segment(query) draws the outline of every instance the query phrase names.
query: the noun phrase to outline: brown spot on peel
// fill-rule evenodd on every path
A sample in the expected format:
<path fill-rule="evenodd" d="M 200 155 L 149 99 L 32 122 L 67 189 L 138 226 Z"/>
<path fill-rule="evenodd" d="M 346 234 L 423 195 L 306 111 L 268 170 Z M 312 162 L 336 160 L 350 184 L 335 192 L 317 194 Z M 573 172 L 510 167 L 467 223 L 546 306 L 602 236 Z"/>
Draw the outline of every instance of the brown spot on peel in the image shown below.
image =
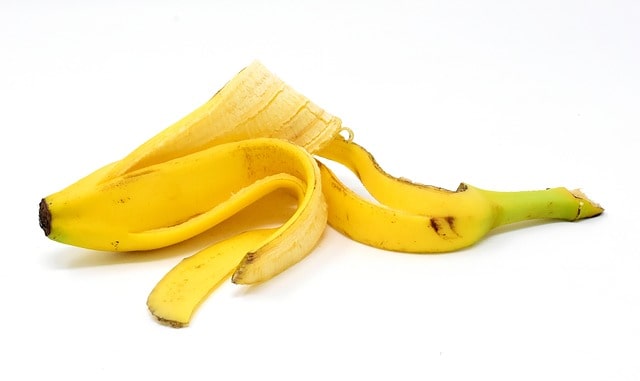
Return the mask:
<path fill-rule="evenodd" d="M 434 230 L 437 234 L 440 229 L 440 227 L 436 218 L 431 218 L 430 221 L 430 225 L 433 230 Z"/>
<path fill-rule="evenodd" d="M 248 252 L 244 258 L 243 262 L 244 264 L 248 264 L 253 263 L 256 257 L 256 253 L 254 252 Z"/>
<path fill-rule="evenodd" d="M 454 226 L 455 218 L 456 217 L 450 216 L 446 216 L 445 219 L 449 226 L 451 230 L 455 232 Z"/>
<path fill-rule="evenodd" d="M 455 217 L 451 216 L 444 217 L 434 217 L 430 218 L 430 226 L 434 231 L 437 234 L 443 238 L 448 239 L 452 238 L 459 237 L 459 235 L 456 231 L 454 226 L 455 222 Z"/>
<path fill-rule="evenodd" d="M 51 232 L 51 214 L 45 199 L 42 199 L 39 205 L 39 225 L 43 230 L 47 237 Z"/>

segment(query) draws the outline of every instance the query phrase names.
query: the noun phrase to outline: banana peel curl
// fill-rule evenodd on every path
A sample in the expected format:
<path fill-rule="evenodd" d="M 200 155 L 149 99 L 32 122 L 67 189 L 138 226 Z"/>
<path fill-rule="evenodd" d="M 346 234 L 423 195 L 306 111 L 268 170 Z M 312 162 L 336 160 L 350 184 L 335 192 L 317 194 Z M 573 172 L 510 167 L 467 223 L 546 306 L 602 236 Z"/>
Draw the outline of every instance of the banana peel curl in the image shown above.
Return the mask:
<path fill-rule="evenodd" d="M 402 252 L 425 253 L 451 252 L 473 245 L 498 226 L 531 219 L 552 219 L 573 221 L 600 215 L 604 209 L 590 200 L 580 191 L 560 187 L 518 192 L 501 192 L 485 190 L 463 183 L 454 191 L 432 186 L 413 183 L 386 173 L 367 150 L 353 141 L 353 131 L 342 126 L 340 119 L 330 114 L 293 89 L 256 61 L 238 73 L 208 101 L 140 146 L 121 160 L 108 164 L 60 191 L 43 198 L 39 206 L 39 224 L 48 238 L 65 244 L 97 250 L 118 251 L 152 250 L 182 242 L 212 229 L 225 229 L 225 222 L 240 214 L 250 221 L 262 211 L 287 210 L 286 217 L 276 226 L 257 226 L 233 234 L 182 260 L 159 281 L 148 297 L 147 306 L 158 321 L 174 327 L 188 326 L 197 308 L 216 287 L 230 277 L 235 284 L 254 284 L 266 281 L 300 261 L 316 247 L 328 224 L 353 240 L 378 248 Z M 327 166 L 325 160 L 342 164 L 352 171 L 376 200 L 372 202 L 348 188 Z"/>

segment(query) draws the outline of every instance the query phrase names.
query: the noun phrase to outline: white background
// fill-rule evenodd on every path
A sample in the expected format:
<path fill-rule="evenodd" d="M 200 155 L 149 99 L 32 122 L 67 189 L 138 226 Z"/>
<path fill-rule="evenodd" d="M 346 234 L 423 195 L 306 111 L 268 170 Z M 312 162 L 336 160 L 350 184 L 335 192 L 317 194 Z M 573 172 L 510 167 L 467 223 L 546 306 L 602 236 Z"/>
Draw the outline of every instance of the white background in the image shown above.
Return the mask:
<path fill-rule="evenodd" d="M 637 173 L 640 114 L 640 2 L 633 1 L 244 1 L 222 1 L 94 1 L 3 1 L 0 6 L 0 107 L 2 184 L 0 280 L 0 348 L 2 352 L 0 380 L 247 379 L 640 380 L 640 250 L 638 243 Z M 258 59 L 289 84 L 341 119 L 391 174 L 453 189 L 460 181 L 495 190 L 523 190 L 556 186 L 579 187 L 607 209 L 601 217 L 576 223 L 531 224 L 498 231 L 470 249 L 447 255 L 410 255 L 376 250 L 350 241 L 329 229 L 316 251 L 299 264 L 262 286 L 245 288 L 226 283 L 202 305 L 189 328 L 178 330 L 156 324 L 147 311 L 144 300 L 156 281 L 188 252 L 169 250 L 139 255 L 92 252 L 47 241 L 37 224 L 38 200 L 106 163 L 119 158 L 202 103 L 251 60 Z"/>

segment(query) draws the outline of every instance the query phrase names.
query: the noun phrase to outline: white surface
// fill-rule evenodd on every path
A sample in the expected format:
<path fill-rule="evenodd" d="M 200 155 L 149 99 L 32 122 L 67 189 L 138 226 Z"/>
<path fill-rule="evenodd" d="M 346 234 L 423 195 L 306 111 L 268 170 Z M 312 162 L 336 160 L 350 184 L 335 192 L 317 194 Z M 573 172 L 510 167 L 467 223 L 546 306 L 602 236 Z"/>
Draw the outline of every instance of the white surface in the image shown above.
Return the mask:
<path fill-rule="evenodd" d="M 632 1 L 481 1 L 323 1 L 311 2 L 256 1 L 148 2 L 110 1 L 98 6 L 68 1 L 4 1 L 0 7 L 0 120 L 5 136 L 0 140 L 3 179 L 0 348 L 3 352 L 0 379 L 185 379 L 246 379 L 629 380 L 640 380 L 640 249 L 638 245 L 637 162 L 640 92 L 640 3 Z M 366 248 L 328 230 L 319 248 L 300 264 L 260 287 L 244 288 L 226 284 L 204 303 L 188 329 L 174 330 L 155 323 L 146 310 L 145 298 L 158 279 L 187 253 L 166 252 L 135 256 L 85 251 L 46 240 L 35 220 L 39 200 L 103 164 L 120 157 L 203 102 L 241 68 L 256 58 L 303 94 L 344 120 L 391 174 L 454 189 L 461 180 L 486 188 L 509 190 L 541 188 L 558 185 L 581 188 L 607 208 L 602 217 L 577 223 L 553 223 L 500 231 L 470 249 L 450 255 L 407 255 Z"/>

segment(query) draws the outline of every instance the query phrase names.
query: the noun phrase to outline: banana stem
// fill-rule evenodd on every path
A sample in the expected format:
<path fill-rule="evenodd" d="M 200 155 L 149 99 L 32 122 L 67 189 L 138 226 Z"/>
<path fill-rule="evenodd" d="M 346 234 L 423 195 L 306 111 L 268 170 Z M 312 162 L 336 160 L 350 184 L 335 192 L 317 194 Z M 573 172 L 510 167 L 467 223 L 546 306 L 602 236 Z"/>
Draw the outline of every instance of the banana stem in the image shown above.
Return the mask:
<path fill-rule="evenodd" d="M 495 206 L 496 216 L 494 227 L 532 219 L 557 219 L 569 221 L 574 221 L 596 216 L 602 213 L 604 209 L 599 205 L 589 199 L 579 190 L 570 191 L 562 187 L 543 190 L 512 192 L 481 191 L 490 201 Z"/>

